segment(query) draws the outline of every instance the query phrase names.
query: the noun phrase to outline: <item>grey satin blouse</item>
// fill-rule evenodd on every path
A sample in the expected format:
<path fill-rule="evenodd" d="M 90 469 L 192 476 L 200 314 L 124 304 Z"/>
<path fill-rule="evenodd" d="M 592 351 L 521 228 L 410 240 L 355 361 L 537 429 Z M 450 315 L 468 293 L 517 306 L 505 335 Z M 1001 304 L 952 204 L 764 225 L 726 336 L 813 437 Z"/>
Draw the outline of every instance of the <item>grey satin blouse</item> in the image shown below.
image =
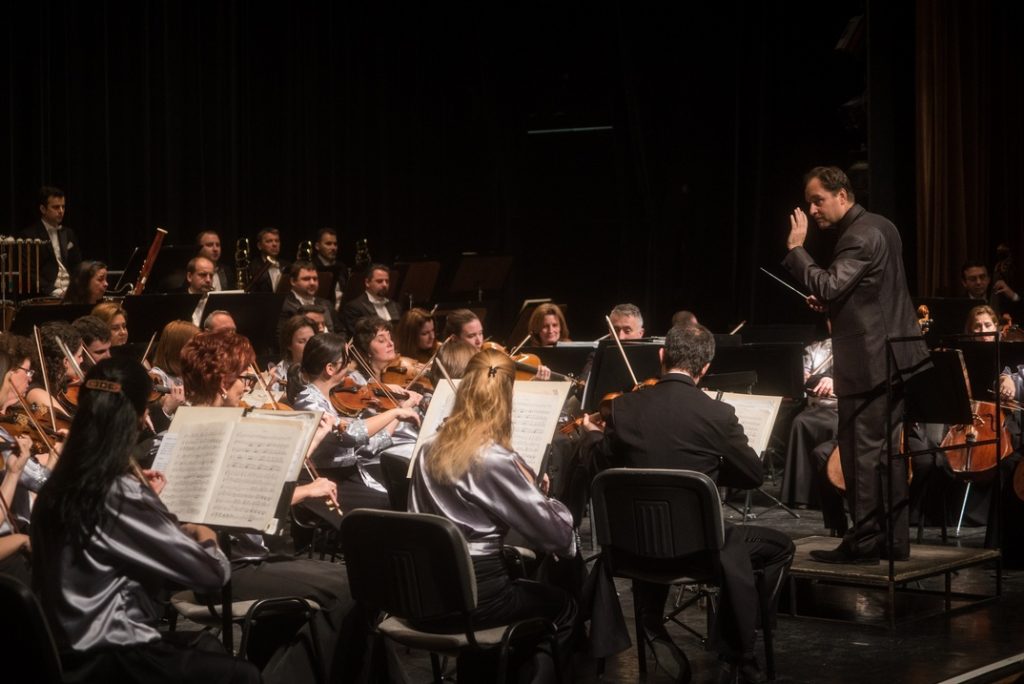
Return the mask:
<path fill-rule="evenodd" d="M 496 445 L 485 448 L 476 464 L 454 485 L 443 485 L 430 478 L 422 464 L 436 443 L 433 438 L 424 443 L 415 463 L 409 497 L 409 511 L 439 515 L 453 521 L 465 537 L 472 556 L 494 555 L 501 551 L 504 536 L 511 529 L 515 529 L 536 549 L 566 557 L 575 556 L 576 546 L 571 513 L 562 502 L 545 497 L 520 471 L 516 463 L 525 463 L 517 453 Z"/>
<path fill-rule="evenodd" d="M 157 626 L 164 612 L 163 593 L 170 584 L 205 592 L 217 592 L 230 577 L 229 561 L 214 543 L 199 544 L 181 530 L 178 522 L 152 490 L 130 475 L 123 475 L 111 486 L 105 504 L 109 517 L 105 528 L 96 532 L 79 556 L 61 534 L 48 534 L 37 525 L 32 528 L 33 572 L 36 589 L 60 647 L 81 651 L 96 648 L 155 642 L 161 638 Z"/>

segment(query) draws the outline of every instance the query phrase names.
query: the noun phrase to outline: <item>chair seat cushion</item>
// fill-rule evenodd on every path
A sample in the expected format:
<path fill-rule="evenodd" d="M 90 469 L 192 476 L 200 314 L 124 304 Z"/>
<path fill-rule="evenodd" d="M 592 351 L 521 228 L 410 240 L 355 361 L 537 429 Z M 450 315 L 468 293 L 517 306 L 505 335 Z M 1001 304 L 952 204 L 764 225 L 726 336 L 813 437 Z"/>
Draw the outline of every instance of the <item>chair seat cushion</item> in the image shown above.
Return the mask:
<path fill-rule="evenodd" d="M 396 617 L 388 617 L 377 626 L 381 633 L 399 643 L 411 648 L 440 652 L 447 652 L 456 651 L 470 644 L 465 633 L 443 634 L 418 630 L 406 621 Z M 481 646 L 496 646 L 500 644 L 508 626 L 501 626 L 477 631 L 474 633 L 477 643 Z"/>

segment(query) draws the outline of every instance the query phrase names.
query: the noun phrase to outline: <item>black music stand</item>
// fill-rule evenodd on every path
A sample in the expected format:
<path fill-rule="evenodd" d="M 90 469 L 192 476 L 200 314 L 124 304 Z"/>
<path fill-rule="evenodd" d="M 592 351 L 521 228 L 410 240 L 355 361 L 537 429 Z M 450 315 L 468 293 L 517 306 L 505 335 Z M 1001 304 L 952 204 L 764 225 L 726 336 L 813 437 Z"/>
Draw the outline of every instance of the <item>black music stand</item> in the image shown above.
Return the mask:
<path fill-rule="evenodd" d="M 594 360 L 584 393 L 582 404 L 586 413 L 592 413 L 597 410 L 601 400 L 607 393 L 630 391 L 634 386 L 634 381 L 625 364 L 614 340 L 606 340 L 600 342 L 594 356 Z M 658 352 L 663 346 L 660 342 L 655 342 L 640 340 L 634 341 L 622 341 L 624 351 L 639 382 L 652 377 L 661 377 L 661 363 Z"/>
<path fill-rule="evenodd" d="M 557 373 L 579 378 L 595 348 L 593 343 L 585 343 L 571 344 L 559 344 L 553 347 L 524 347 L 520 349 L 521 353 L 535 354 L 540 359 L 541 363 Z"/>
<path fill-rule="evenodd" d="M 756 343 L 733 347 L 717 348 L 709 372 L 715 374 L 756 370 L 757 381 L 751 393 L 796 398 L 803 396 L 803 357 L 804 345 L 797 343 Z"/>
<path fill-rule="evenodd" d="M 184 286 L 187 266 L 188 261 L 196 256 L 197 250 L 195 245 L 179 246 L 161 246 L 149 275 L 146 288 L 155 292 L 172 292 L 176 289 Z M 135 278 L 132 282 L 137 282 L 137 272 Z"/>
<path fill-rule="evenodd" d="M 32 336 L 33 327 L 54 320 L 65 321 L 69 323 L 82 316 L 89 315 L 93 307 L 92 305 L 70 304 L 25 304 L 16 310 L 10 329 L 12 333 L 27 336 Z"/>
<path fill-rule="evenodd" d="M 432 301 L 441 266 L 439 261 L 426 260 L 422 261 L 398 262 L 393 270 L 395 279 L 400 281 L 395 300 L 406 309 Z"/>
<path fill-rule="evenodd" d="M 701 382 L 702 388 L 723 392 L 731 392 L 753 394 L 752 390 L 758 381 L 757 371 L 739 371 L 711 374 L 705 375 Z"/>
<path fill-rule="evenodd" d="M 220 293 L 215 292 L 210 294 L 203 313 L 204 318 L 215 310 L 227 311 L 235 321 L 238 332 L 248 338 L 258 355 L 266 353 L 276 348 L 281 309 L 285 298 L 283 294 L 262 292 L 254 293 L 225 292 Z"/>
<path fill-rule="evenodd" d="M 159 334 L 167 323 L 176 320 L 192 321 L 194 311 L 201 298 L 198 294 L 187 293 L 129 295 L 124 298 L 122 305 L 126 312 L 128 329 L 132 338 L 137 341 L 147 340 L 155 333 Z"/>
<path fill-rule="evenodd" d="M 929 309 L 929 317 L 932 321 L 929 327 L 928 338 L 944 335 L 955 335 L 963 332 L 968 312 L 975 306 L 984 305 L 988 302 L 962 297 L 956 298 L 920 297 L 913 300 L 915 309 L 921 305 L 926 305 Z"/>
<path fill-rule="evenodd" d="M 461 257 L 449 288 L 450 298 L 455 299 L 465 297 L 481 303 L 487 294 L 499 292 L 503 289 L 515 257 L 496 255 L 483 255 L 472 253 L 463 253 Z"/>

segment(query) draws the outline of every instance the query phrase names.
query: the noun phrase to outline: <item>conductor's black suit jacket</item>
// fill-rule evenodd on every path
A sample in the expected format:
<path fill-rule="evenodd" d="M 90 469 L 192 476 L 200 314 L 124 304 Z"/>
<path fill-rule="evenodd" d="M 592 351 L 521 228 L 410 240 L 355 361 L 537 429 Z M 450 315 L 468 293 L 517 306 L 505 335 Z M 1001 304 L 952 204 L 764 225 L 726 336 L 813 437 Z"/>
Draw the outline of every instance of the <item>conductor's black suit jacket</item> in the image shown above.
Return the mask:
<path fill-rule="evenodd" d="M 888 338 L 919 336 L 920 332 L 907 284 L 903 263 L 901 238 L 895 226 L 882 216 L 866 212 L 860 205 L 854 204 L 836 226 L 839 233 L 831 265 L 826 269 L 818 266 L 803 247 L 793 248 L 782 262 L 789 272 L 828 307 L 832 326 L 835 393 L 840 397 L 864 393 L 883 385 L 886 380 L 886 342 Z M 928 358 L 927 346 L 921 342 L 894 344 L 895 365 L 904 378 L 919 371 Z"/>
<path fill-rule="evenodd" d="M 54 252 L 51 245 L 49 234 L 41 221 L 37 221 L 22 232 L 22 238 L 37 239 L 44 241 L 39 250 L 39 275 L 41 287 L 46 295 L 52 292 L 58 273 L 58 267 Z M 61 227 L 58 231 L 58 238 L 61 254 L 61 258 L 70 276 L 73 277 L 75 269 L 82 260 L 77 238 L 73 230 L 67 227 Z"/>
<path fill-rule="evenodd" d="M 716 401 L 700 390 L 689 376 L 679 373 L 665 374 L 655 387 L 624 394 L 613 401 L 603 437 L 598 433 L 589 433 L 583 448 L 590 458 L 591 465 L 596 471 L 617 467 L 686 469 L 704 473 L 720 485 L 746 489 L 760 486 L 764 477 L 762 462 L 750 446 L 733 408 L 724 402 Z"/>

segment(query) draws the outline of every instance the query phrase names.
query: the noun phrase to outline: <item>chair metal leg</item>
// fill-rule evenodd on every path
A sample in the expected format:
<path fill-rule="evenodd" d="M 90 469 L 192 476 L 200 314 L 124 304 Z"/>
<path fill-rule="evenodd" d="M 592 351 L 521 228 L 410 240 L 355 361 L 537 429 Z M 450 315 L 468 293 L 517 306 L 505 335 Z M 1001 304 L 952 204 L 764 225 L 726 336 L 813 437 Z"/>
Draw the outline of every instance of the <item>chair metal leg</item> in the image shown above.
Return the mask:
<path fill-rule="evenodd" d="M 770 617 L 770 607 L 774 598 L 768 595 L 768 592 L 764 582 L 764 574 L 760 572 L 757 576 L 757 582 L 761 605 L 762 636 L 764 641 L 765 659 L 765 670 L 766 678 L 770 681 L 774 681 L 775 677 L 774 646 L 773 643 L 773 634 Z"/>
<path fill-rule="evenodd" d="M 633 592 L 634 606 L 634 616 L 638 654 L 638 665 L 640 674 L 646 674 L 647 670 L 646 657 L 646 648 L 647 644 L 646 635 L 642 623 L 641 609 L 637 600 L 636 591 Z"/>
<path fill-rule="evenodd" d="M 443 680 L 443 671 L 437 654 L 431 651 L 430 656 L 433 677 L 433 681 L 437 684 L 442 684 Z"/>

